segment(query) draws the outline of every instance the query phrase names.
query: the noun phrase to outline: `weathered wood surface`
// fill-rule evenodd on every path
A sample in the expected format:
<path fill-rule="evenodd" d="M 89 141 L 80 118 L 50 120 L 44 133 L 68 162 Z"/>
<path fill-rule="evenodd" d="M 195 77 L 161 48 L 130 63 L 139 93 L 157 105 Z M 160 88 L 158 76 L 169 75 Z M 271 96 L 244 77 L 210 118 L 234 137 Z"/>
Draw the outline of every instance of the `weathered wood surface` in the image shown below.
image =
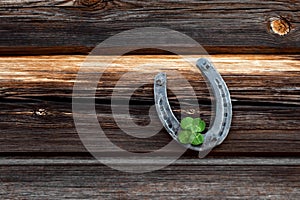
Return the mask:
<path fill-rule="evenodd" d="M 249 0 L 245 1 L 231 0 L 198 1 L 188 0 L 175 1 L 171 0 L 163 1 L 101 0 L 59 0 L 55 1 L 31 0 L 1 0 L 0 5 L 0 14 L 1 18 L 0 29 L 0 54 L 62 54 L 87 53 L 101 41 L 124 30 L 140 27 L 150 26 L 171 28 L 186 34 L 196 40 L 211 53 L 298 53 L 300 49 L 300 34 L 299 30 L 300 12 L 300 2 L 292 0 L 281 0 L 269 1 Z M 270 30 L 270 22 L 278 19 L 284 19 L 283 23 L 277 23 L 279 32 L 288 33 L 282 37 Z M 282 32 L 282 28 L 288 29 Z"/>
<path fill-rule="evenodd" d="M 90 156 L 80 141 L 72 117 L 72 89 L 79 68 L 86 56 L 48 56 L 0 57 L 0 199 L 156 199 L 225 199 L 297 199 L 300 194 L 300 137 L 300 57 L 296 55 L 214 55 L 212 59 L 228 85 L 233 101 L 233 121 L 231 130 L 227 139 L 204 159 L 197 159 L 196 153 L 189 151 L 173 164 L 160 170 L 148 173 L 134 174 L 116 171 L 102 164 Z M 127 136 L 115 124 L 111 113 L 110 100 L 113 87 L 124 73 L 134 71 L 137 75 L 126 81 L 119 81 L 120 88 L 125 91 L 135 85 L 135 81 L 140 80 L 139 72 L 152 72 L 159 68 L 166 72 L 178 71 L 189 81 L 196 91 L 200 105 L 200 113 L 193 113 L 209 121 L 210 115 L 210 101 L 208 91 L 196 68 L 184 62 L 177 56 L 153 56 L 123 56 L 109 67 L 99 83 L 96 95 L 96 107 L 100 122 L 106 133 L 115 144 L 125 149 L 135 152 L 146 152 L 161 148 L 171 140 L 164 129 L 155 136 L 143 140 Z M 137 124 L 146 124 L 148 120 L 148 109 L 153 104 L 152 75 L 144 80 L 147 84 L 136 91 L 132 97 L 131 106 L 131 113 Z M 176 88 L 180 95 L 176 97 L 189 104 L 190 95 L 179 84 Z M 179 111 L 178 103 L 173 93 L 169 93 L 170 102 L 177 116 Z M 132 164 L 126 160 L 116 160 L 117 163 Z M 125 105 L 120 101 L 115 107 L 121 108 Z M 194 110 L 184 110 L 184 114 L 189 115 Z M 126 99 L 122 92 L 119 96 L 120 100 Z M 148 164 L 146 159 L 138 165 Z"/>
<path fill-rule="evenodd" d="M 87 153 L 76 132 L 72 116 L 72 88 L 80 65 L 84 60 L 84 56 L 35 56 L 31 57 L 1 57 L 0 62 L 0 134 L 0 155 L 33 155 L 37 156 L 70 155 L 86 155 Z M 223 144 L 212 151 L 210 156 L 300 156 L 300 142 L 299 138 L 300 128 L 300 58 L 296 55 L 280 55 L 276 56 L 268 55 L 215 55 L 212 59 L 225 80 L 231 93 L 233 105 L 233 120 L 231 130 L 228 137 Z M 127 71 L 148 71 L 143 67 L 134 69 L 135 66 L 140 66 L 151 63 L 150 69 L 154 69 L 157 62 L 167 70 L 172 71 L 176 70 L 183 74 L 195 89 L 200 105 L 200 113 L 194 113 L 193 115 L 202 117 L 209 122 L 210 114 L 210 101 L 208 91 L 196 68 L 184 62 L 178 56 L 160 56 L 124 56 L 113 64 L 102 78 L 96 96 L 96 108 L 101 125 L 111 140 L 121 147 L 134 152 L 146 152 L 160 148 L 168 143 L 171 139 L 164 129 L 155 136 L 145 139 L 139 139 L 128 136 L 119 129 L 114 121 L 111 113 L 110 98 L 114 86 L 119 78 Z M 151 76 L 145 80 L 146 85 L 135 92 L 131 102 L 131 115 L 138 124 L 148 124 L 148 111 L 153 102 L 152 86 L 153 76 Z M 189 96 L 180 85 L 176 87 L 179 93 L 184 95 L 176 97 L 189 104 Z M 121 88 L 125 91 L 134 85 L 134 81 L 142 78 L 137 76 L 130 81 L 121 82 Z M 170 102 L 176 114 L 179 114 L 179 106 L 174 95 L 169 93 Z M 185 156 L 197 156 L 194 152 L 188 151 Z M 183 110 L 184 114 L 188 115 L 193 110 Z M 113 105 L 120 108 L 124 106 L 120 100 L 120 104 Z M 125 98 L 120 93 L 119 100 Z M 119 115 L 125 118 L 129 116 Z"/>
<path fill-rule="evenodd" d="M 130 174 L 113 170 L 103 165 L 99 165 L 96 161 L 77 159 L 74 160 L 62 159 L 63 163 L 58 160 L 48 161 L 35 159 L 27 160 L 10 159 L 6 162 L 0 161 L 0 195 L 1 199 L 70 199 L 187 199 L 222 199 L 226 198 L 231 199 L 297 199 L 300 194 L 300 184 L 299 180 L 300 172 L 299 160 L 297 165 L 289 165 L 288 161 L 283 165 L 276 165 L 273 161 L 269 162 L 268 159 L 264 159 L 258 164 L 255 159 L 241 159 L 236 163 L 229 159 L 210 159 L 198 160 L 193 164 L 188 160 L 179 160 L 175 164 L 161 170 L 149 173 L 141 174 Z M 10 163 L 9 167 L 5 164 Z M 27 165 L 29 160 L 31 164 Z"/>

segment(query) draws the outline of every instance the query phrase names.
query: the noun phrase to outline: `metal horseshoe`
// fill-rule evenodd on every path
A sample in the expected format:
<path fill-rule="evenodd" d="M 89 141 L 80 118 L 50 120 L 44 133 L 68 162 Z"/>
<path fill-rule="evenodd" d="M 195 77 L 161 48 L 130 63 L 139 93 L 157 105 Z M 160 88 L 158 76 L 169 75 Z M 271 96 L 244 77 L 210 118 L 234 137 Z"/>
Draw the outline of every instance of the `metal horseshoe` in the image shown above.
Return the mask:
<path fill-rule="evenodd" d="M 164 127 L 174 140 L 181 144 L 187 148 L 197 151 L 199 151 L 199 157 L 202 158 L 206 156 L 214 147 L 222 143 L 228 134 L 230 128 L 232 117 L 232 107 L 230 95 L 228 88 L 225 82 L 221 76 L 209 60 L 202 58 L 197 61 L 196 65 L 201 72 L 209 88 L 210 94 L 214 96 L 214 100 L 212 102 L 212 107 L 214 114 L 211 125 L 207 131 L 204 136 L 204 141 L 200 146 L 196 146 L 189 144 L 183 144 L 179 142 L 177 135 L 180 129 L 180 124 L 174 115 L 172 111 L 168 100 L 167 93 L 167 78 L 165 73 L 160 73 L 155 76 L 154 83 L 154 92 L 155 104 L 158 115 L 160 120 Z"/>

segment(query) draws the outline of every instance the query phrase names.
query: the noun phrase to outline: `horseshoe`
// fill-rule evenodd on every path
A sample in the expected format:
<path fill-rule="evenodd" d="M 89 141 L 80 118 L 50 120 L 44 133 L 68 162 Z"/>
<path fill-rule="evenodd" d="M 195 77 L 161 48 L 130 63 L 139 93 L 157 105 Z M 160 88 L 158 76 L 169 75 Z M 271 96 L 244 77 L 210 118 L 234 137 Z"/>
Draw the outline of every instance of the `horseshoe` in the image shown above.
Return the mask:
<path fill-rule="evenodd" d="M 204 58 L 201 58 L 197 61 L 196 65 L 201 72 L 205 80 L 210 92 L 210 95 L 214 97 L 212 103 L 212 108 L 214 115 L 212 119 L 211 124 L 212 124 L 207 131 L 204 136 L 204 141 L 201 145 L 197 146 L 189 144 L 184 144 L 180 143 L 177 136 L 179 132 L 180 128 L 180 124 L 174 115 L 172 111 L 168 100 L 167 93 L 167 77 L 165 73 L 159 73 L 155 76 L 154 83 L 154 90 L 155 106 L 160 120 L 164 127 L 174 140 L 186 147 L 186 148 L 194 150 L 199 152 L 199 157 L 202 158 L 206 156 L 214 147 L 221 144 L 225 139 L 228 134 L 230 128 L 232 117 L 232 107 L 230 95 L 228 88 L 225 82 L 221 76 L 210 61 Z"/>

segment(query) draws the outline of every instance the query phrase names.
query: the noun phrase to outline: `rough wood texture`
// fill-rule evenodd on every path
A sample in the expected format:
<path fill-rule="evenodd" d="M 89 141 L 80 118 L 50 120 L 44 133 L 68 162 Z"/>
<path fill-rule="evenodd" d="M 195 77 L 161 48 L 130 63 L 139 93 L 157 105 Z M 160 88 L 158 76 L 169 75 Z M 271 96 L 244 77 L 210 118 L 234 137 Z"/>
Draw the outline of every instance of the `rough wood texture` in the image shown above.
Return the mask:
<path fill-rule="evenodd" d="M 0 0 L 0 55 L 15 55 L 11 57 L 0 57 L 0 199 L 203 199 L 297 199 L 300 195 L 300 58 L 300 33 L 299 29 L 300 13 L 300 2 L 293 0 L 260 1 L 256 0 L 220 0 L 206 1 L 184 0 L 147 1 L 119 0 Z M 154 172 L 139 174 L 131 174 L 114 170 L 93 159 L 81 142 L 76 131 L 72 115 L 72 90 L 79 68 L 86 56 L 74 56 L 74 54 L 86 54 L 101 41 L 124 30 L 147 26 L 166 27 L 182 32 L 196 40 L 211 53 L 238 53 L 246 55 L 214 55 L 212 59 L 225 80 L 231 93 L 233 108 L 233 120 L 231 130 L 227 139 L 204 159 L 198 159 L 196 152 L 188 151 L 170 166 Z M 191 103 L 191 94 L 187 92 L 186 86 L 179 84 L 168 84 L 174 88 L 168 91 L 169 99 L 175 115 L 180 118 L 179 100 L 190 107 L 183 110 L 183 115 L 201 116 L 208 123 L 211 116 L 211 106 L 209 93 L 204 81 L 195 67 L 189 65 L 178 57 L 156 49 L 144 49 L 132 53 L 136 56 L 125 56 L 114 62 L 99 81 L 95 102 L 99 121 L 106 134 L 114 144 L 128 151 L 142 153 L 156 150 L 166 145 L 171 139 L 164 129 L 151 138 L 139 139 L 128 135 L 118 127 L 112 114 L 111 99 L 115 84 L 119 84 L 118 100 L 112 107 L 120 110 L 126 106 L 126 95 L 131 88 L 137 86 L 137 81 L 143 80 L 144 85 L 137 88 L 130 98 L 130 115 L 137 125 L 147 125 L 150 121 L 148 114 L 150 106 L 154 105 L 152 83 L 156 71 L 167 71 L 168 81 L 179 80 L 178 76 L 172 76 L 169 72 L 178 71 L 191 83 L 197 95 L 200 111 L 195 111 L 195 105 Z M 124 166 L 134 165 L 137 169 L 152 162 L 153 158 L 140 160 L 133 162 L 127 159 L 107 158 L 113 163 Z M 14 57 L 21 54 L 73 54 L 68 56 L 35 56 Z M 124 80 L 119 79 L 127 72 L 134 72 L 133 76 Z M 120 111 L 118 116 L 124 121 L 130 117 Z M 152 123 L 156 127 L 162 126 L 158 120 Z M 145 53 L 166 55 L 139 55 Z M 148 76 L 143 77 L 142 72 L 148 72 Z M 158 157 L 158 164 L 165 161 Z M 244 53 L 260 54 L 262 55 L 248 55 Z M 85 124 L 88 130 L 91 124 Z"/>
<path fill-rule="evenodd" d="M 300 57 L 295 55 L 268 56 L 264 55 L 250 55 L 246 56 L 218 55 L 211 58 L 227 83 L 232 96 L 233 106 L 233 123 L 228 137 L 223 144 L 211 152 L 210 156 L 300 156 L 300 142 L 299 138 L 300 124 Z M 41 156 L 74 154 L 87 152 L 81 143 L 74 127 L 71 102 L 72 88 L 79 66 L 85 58 L 84 56 L 41 56 L 39 57 L 1 57 L 0 62 L 1 71 L 0 76 L 0 155 L 7 155 L 15 155 L 30 153 Z M 139 139 L 128 136 L 118 128 L 112 117 L 110 103 L 110 97 L 117 80 L 127 71 L 143 72 L 147 71 L 145 67 L 133 69 L 135 66 L 150 65 L 148 69 L 153 70 L 158 62 L 167 71 L 180 71 L 190 82 L 197 93 L 201 112 L 195 114 L 193 110 L 184 110 L 184 114 L 200 115 L 208 122 L 210 117 L 210 100 L 208 91 L 196 68 L 189 65 L 176 56 L 125 56 L 118 60 L 108 69 L 106 74 L 102 77 L 96 97 L 96 107 L 101 125 L 109 137 L 118 145 L 125 149 L 136 152 L 146 152 L 160 148 L 170 141 L 168 134 L 163 130 L 158 134 L 146 140 Z M 153 102 L 152 86 L 153 76 L 149 76 L 145 81 L 146 85 L 135 92 L 131 99 L 131 114 L 137 124 L 148 124 L 148 111 Z M 130 80 L 121 82 L 122 92 L 134 85 L 141 77 L 137 75 Z M 176 97 L 189 104 L 189 94 L 184 93 L 185 89 L 179 85 L 175 87 L 181 95 Z M 176 115 L 179 115 L 178 102 L 173 94 L 169 93 L 170 101 Z M 186 156 L 195 156 L 194 152 L 188 152 Z M 113 105 L 120 108 L 125 105 L 121 104 Z M 129 117 L 121 114 L 121 118 Z M 121 93 L 119 99 L 124 99 Z"/>
<path fill-rule="evenodd" d="M 8 0 L 1 0 L 0 5 L 1 22 L 0 27 L 1 36 L 0 41 L 0 54 L 47 54 L 88 53 L 90 49 L 108 37 L 125 30 L 146 26 L 167 27 L 185 33 L 207 48 L 210 53 L 298 53 L 300 49 L 300 34 L 299 30 L 300 12 L 300 1 L 288 0 L 263 1 L 255 0 L 244 1 L 232 0 L 198 1 L 190 0 L 173 1 L 173 0 L 162 1 L 104 0 L 63 0 L 53 1 L 31 0 L 22 1 Z M 270 32 L 270 23 L 277 19 L 284 19 L 287 33 L 284 37 L 276 33 L 286 32 L 282 30 L 280 23 L 273 23 L 279 25 Z"/>
<path fill-rule="evenodd" d="M 296 55 L 216 55 L 211 58 L 227 83 L 232 96 L 234 116 L 231 131 L 222 145 L 212 151 L 206 159 L 197 159 L 195 152 L 189 151 L 173 164 L 160 170 L 142 174 L 131 174 L 114 170 L 100 163 L 89 155 L 77 135 L 72 117 L 72 107 L 71 103 L 72 89 L 79 67 L 84 60 L 85 56 L 54 56 L 0 57 L 0 199 L 187 199 L 271 199 L 297 199 L 300 194 L 300 142 L 299 138 L 300 124 L 300 57 Z M 119 81 L 121 91 L 125 91 L 135 85 L 135 81 L 140 80 L 139 72 L 152 72 L 161 67 L 166 72 L 178 71 L 189 81 L 197 93 L 201 112 L 196 114 L 193 110 L 184 110 L 184 114 L 200 115 L 207 121 L 210 117 L 210 100 L 208 91 L 196 68 L 185 63 L 177 56 L 153 56 L 124 56 L 112 64 L 99 82 L 96 98 L 96 107 L 100 122 L 106 133 L 116 145 L 134 152 L 146 152 L 161 148 L 171 140 L 164 129 L 155 136 L 142 140 L 127 136 L 116 125 L 111 115 L 110 99 L 113 88 L 121 76 L 128 71 L 134 71 L 137 75 L 126 81 Z M 152 86 L 153 76 L 144 78 L 146 85 L 137 89 L 131 98 L 131 115 L 139 125 L 149 122 L 148 111 L 153 102 Z M 180 95 L 176 97 L 169 91 L 169 98 L 175 114 L 179 114 L 178 99 L 189 105 L 190 94 L 185 93 L 185 88 L 176 85 L 176 90 Z M 125 97 L 125 92 L 119 94 L 120 103 L 113 105 L 118 108 L 123 107 L 122 101 Z M 129 164 L 127 160 L 114 160 L 118 163 Z M 137 164 L 142 165 L 150 161 L 144 160 Z M 170 81 L 175 78 L 170 76 Z"/>
<path fill-rule="evenodd" d="M 55 199 L 59 198 L 80 199 L 187 199 L 222 199 L 226 198 L 231 199 L 297 199 L 300 194 L 300 184 L 299 180 L 300 172 L 299 160 L 296 166 L 283 165 L 256 164 L 255 161 L 250 165 L 226 164 L 227 160 L 222 160 L 223 164 L 208 165 L 202 161 L 193 164 L 189 161 L 179 163 L 158 171 L 144 174 L 130 174 L 116 171 L 109 168 L 87 160 L 76 161 L 68 165 L 55 164 L 43 163 L 34 166 L 30 165 L 15 164 L 16 160 L 9 160 L 10 166 L 0 164 L 0 197 L 11 199 Z M 36 162 L 31 160 L 34 165 Z M 243 161 L 248 159 L 239 159 Z"/>

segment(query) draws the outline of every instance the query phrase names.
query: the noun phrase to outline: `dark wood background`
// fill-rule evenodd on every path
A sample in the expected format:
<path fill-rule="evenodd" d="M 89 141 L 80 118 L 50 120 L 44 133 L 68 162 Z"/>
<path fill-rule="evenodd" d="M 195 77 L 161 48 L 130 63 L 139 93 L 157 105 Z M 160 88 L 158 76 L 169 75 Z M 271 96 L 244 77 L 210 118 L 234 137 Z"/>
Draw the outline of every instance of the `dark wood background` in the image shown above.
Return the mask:
<path fill-rule="evenodd" d="M 62 198 L 77 199 L 229 199 L 297 199 L 300 194 L 300 45 L 299 35 L 300 1 L 260 1 L 250 0 L 241 2 L 232 0 L 196 1 L 143 1 L 67 0 L 47 1 L 31 0 L 21 1 L 5 0 L 0 2 L 0 69 L 0 199 L 58 199 Z M 204 159 L 198 159 L 196 152 L 188 150 L 178 161 L 163 169 L 145 174 L 131 174 L 114 170 L 100 163 L 92 157 L 82 144 L 75 129 L 72 113 L 72 89 L 79 67 L 93 47 L 108 37 L 125 30 L 147 26 L 155 26 L 171 28 L 184 33 L 196 40 L 205 47 L 212 56 L 213 61 L 229 87 L 233 105 L 233 120 L 231 130 L 225 142 L 216 148 Z M 122 57 L 108 69 L 99 86 L 96 98 L 96 110 L 103 115 L 100 119 L 102 127 L 115 144 L 129 151 L 141 153 L 156 150 L 167 144 L 171 139 L 165 130 L 161 130 L 157 135 L 143 140 L 127 136 L 121 131 L 113 120 L 110 104 L 110 96 L 114 86 L 125 70 L 132 71 L 132 64 L 159 63 L 171 70 L 179 70 L 188 79 L 198 95 L 201 113 L 193 113 L 209 121 L 210 115 L 210 103 L 209 94 L 205 84 L 193 67 L 186 64 L 177 56 L 154 50 L 142 50 Z M 148 110 L 154 104 L 152 84 L 150 82 L 133 94 L 131 104 L 131 113 L 137 124 L 145 124 L 149 123 Z M 179 113 L 178 99 L 189 103 L 189 95 L 176 96 L 169 92 L 171 104 L 175 114 Z M 277 19 L 288 26 L 288 33 L 281 36 L 269 25 Z M 124 90 L 134 83 L 134 79 L 123 83 Z M 178 91 L 184 93 L 184 88 L 177 87 Z M 182 110 L 187 116 L 191 110 Z M 121 107 L 126 105 L 114 105 Z"/>
<path fill-rule="evenodd" d="M 139 27 L 151 26 L 171 28 L 186 34 L 196 40 L 211 53 L 298 53 L 300 44 L 299 26 L 300 16 L 300 2 L 296 0 L 279 0 L 269 1 L 249 0 L 245 1 L 231 0 L 200 1 L 196 0 L 137 1 L 131 0 L 122 1 L 118 0 L 58 0 L 54 1 L 30 0 L 23 1 L 5 0 L 0 2 L 1 24 L 0 53 L 5 54 L 34 54 L 87 53 L 96 45 L 103 40 L 122 31 Z M 270 32 L 270 21 L 278 17 L 286 20 L 290 26 L 291 31 L 284 38 Z"/>

